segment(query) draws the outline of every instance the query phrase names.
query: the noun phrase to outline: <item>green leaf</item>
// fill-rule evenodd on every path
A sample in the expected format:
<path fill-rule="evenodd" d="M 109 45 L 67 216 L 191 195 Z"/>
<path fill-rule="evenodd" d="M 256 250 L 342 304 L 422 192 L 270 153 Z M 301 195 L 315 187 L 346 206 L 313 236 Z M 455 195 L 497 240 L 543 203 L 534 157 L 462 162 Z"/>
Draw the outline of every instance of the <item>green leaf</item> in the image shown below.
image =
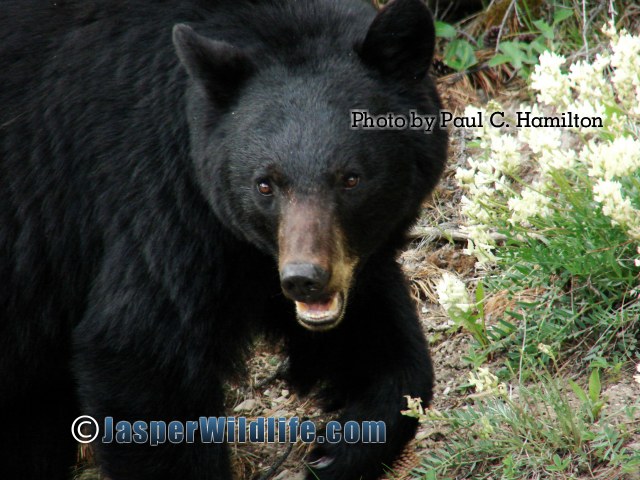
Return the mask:
<path fill-rule="evenodd" d="M 500 42 L 499 49 L 505 55 L 510 57 L 510 61 L 514 68 L 518 69 L 522 68 L 523 62 L 527 61 L 527 57 L 524 50 L 527 46 L 521 42 L 511 41 Z"/>
<path fill-rule="evenodd" d="M 572 16 L 573 16 L 573 9 L 559 9 L 554 12 L 553 26 L 554 25 L 555 27 L 555 25 Z"/>
<path fill-rule="evenodd" d="M 600 414 L 605 405 L 605 401 L 598 401 L 597 403 L 596 401 L 592 408 L 592 416 L 594 421 L 598 420 L 600 416 Z"/>
<path fill-rule="evenodd" d="M 484 322 L 484 315 L 485 317 L 484 308 L 484 303 L 485 297 L 484 290 L 484 286 L 482 280 L 477 283 L 475 295 L 476 301 L 476 305 L 478 312 L 477 318 Z"/>
<path fill-rule="evenodd" d="M 497 54 L 487 62 L 488 67 L 492 67 L 508 63 L 511 61 L 511 57 L 507 55 L 503 54 Z"/>
<path fill-rule="evenodd" d="M 446 38 L 455 38 L 457 32 L 456 28 L 449 24 L 441 21 L 435 21 L 435 33 L 437 37 Z"/>
<path fill-rule="evenodd" d="M 599 372 L 599 369 L 595 368 L 592 372 L 589 379 L 589 396 L 592 402 L 595 403 L 600 399 L 601 389 L 601 384 Z"/>
<path fill-rule="evenodd" d="M 427 471 L 425 476 L 425 480 L 437 480 L 436 474 L 435 471 L 431 470 Z"/>
<path fill-rule="evenodd" d="M 506 310 L 505 313 L 511 317 L 515 318 L 515 319 L 520 321 L 524 321 L 524 317 L 522 314 L 518 313 L 508 310 Z"/>
<path fill-rule="evenodd" d="M 573 381 L 569 379 L 568 382 L 575 395 L 577 396 L 580 401 L 584 403 L 588 403 L 590 401 L 589 400 L 586 394 L 582 388 Z"/>
<path fill-rule="evenodd" d="M 563 460 L 558 454 L 554 454 L 552 458 L 555 467 L 549 469 L 552 471 L 565 471 L 570 461 L 570 459 Z"/>
<path fill-rule="evenodd" d="M 537 52 L 539 56 L 540 53 L 541 54 L 549 49 L 547 45 L 546 45 L 543 37 L 537 37 L 539 38 L 534 41 L 530 44 L 530 46 L 531 50 Z"/>
<path fill-rule="evenodd" d="M 458 39 L 449 43 L 445 49 L 443 61 L 448 66 L 457 71 L 463 71 L 476 64 L 477 62 L 473 46 L 466 40 Z"/>
<path fill-rule="evenodd" d="M 552 26 L 548 24 L 543 20 L 538 20 L 533 22 L 533 23 L 540 31 L 542 35 L 546 38 L 550 40 L 553 40 L 554 36 L 554 31 Z"/>

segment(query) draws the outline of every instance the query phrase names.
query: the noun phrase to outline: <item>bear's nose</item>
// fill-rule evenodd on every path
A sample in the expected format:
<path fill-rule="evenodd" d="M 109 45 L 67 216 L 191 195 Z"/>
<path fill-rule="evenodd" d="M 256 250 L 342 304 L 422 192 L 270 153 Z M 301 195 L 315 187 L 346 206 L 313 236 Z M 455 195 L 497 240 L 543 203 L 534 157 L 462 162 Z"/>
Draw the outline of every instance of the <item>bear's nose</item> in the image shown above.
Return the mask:
<path fill-rule="evenodd" d="M 297 301 L 308 301 L 316 299 L 324 295 L 330 276 L 328 272 L 320 266 L 308 263 L 292 263 L 284 266 L 281 270 L 280 274 L 281 286 L 286 296 Z"/>

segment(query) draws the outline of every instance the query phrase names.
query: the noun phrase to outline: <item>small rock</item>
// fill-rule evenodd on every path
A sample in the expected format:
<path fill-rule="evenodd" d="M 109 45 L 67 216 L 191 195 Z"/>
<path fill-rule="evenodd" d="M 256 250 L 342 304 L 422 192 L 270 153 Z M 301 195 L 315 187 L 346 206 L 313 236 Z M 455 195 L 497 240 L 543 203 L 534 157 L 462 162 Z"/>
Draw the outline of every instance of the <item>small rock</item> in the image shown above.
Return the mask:
<path fill-rule="evenodd" d="M 258 404 L 257 400 L 253 399 L 246 399 L 234 408 L 234 412 L 238 413 L 239 412 L 249 412 L 255 409 L 258 405 Z"/>

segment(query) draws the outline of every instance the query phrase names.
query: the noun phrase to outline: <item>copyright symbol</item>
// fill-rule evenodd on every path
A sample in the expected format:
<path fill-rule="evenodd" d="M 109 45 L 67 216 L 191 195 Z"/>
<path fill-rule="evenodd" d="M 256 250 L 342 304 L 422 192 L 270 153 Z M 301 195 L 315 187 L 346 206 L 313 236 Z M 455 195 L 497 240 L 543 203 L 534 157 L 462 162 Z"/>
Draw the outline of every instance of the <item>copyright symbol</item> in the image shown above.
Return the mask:
<path fill-rule="evenodd" d="M 93 417 L 86 415 L 82 415 L 74 420 L 71 427 L 71 432 L 74 439 L 80 443 L 90 443 L 98 437 L 99 433 L 99 426 L 97 421 Z M 89 424 L 91 428 L 84 427 Z M 91 432 L 89 433 L 83 433 L 85 432 Z"/>

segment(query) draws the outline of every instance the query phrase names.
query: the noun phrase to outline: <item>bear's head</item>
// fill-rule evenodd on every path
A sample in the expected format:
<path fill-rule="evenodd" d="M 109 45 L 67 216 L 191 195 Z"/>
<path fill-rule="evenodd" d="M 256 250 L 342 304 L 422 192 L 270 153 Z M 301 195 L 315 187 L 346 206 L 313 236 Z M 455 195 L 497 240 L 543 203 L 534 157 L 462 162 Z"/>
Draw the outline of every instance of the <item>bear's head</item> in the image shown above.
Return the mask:
<path fill-rule="evenodd" d="M 282 290 L 295 303 L 299 322 L 308 329 L 322 331 L 336 326 L 343 317 L 350 290 L 357 278 L 357 271 L 375 254 L 383 251 L 395 253 L 403 244 L 406 231 L 419 215 L 420 205 L 439 179 L 446 157 L 446 134 L 437 124 L 431 133 L 410 129 L 351 129 L 352 110 L 366 110 L 372 115 L 392 113 L 408 116 L 411 109 L 423 115 L 438 115 L 439 100 L 427 73 L 433 55 L 434 29 L 431 15 L 420 0 L 395 0 L 373 17 L 366 14 L 364 26 L 347 27 L 343 33 L 319 34 L 296 45 L 258 48 L 255 44 L 241 47 L 202 36 L 186 25 L 174 26 L 174 43 L 179 57 L 191 79 L 188 102 L 192 157 L 199 186 L 220 220 L 238 236 L 273 256 L 278 264 Z"/>

